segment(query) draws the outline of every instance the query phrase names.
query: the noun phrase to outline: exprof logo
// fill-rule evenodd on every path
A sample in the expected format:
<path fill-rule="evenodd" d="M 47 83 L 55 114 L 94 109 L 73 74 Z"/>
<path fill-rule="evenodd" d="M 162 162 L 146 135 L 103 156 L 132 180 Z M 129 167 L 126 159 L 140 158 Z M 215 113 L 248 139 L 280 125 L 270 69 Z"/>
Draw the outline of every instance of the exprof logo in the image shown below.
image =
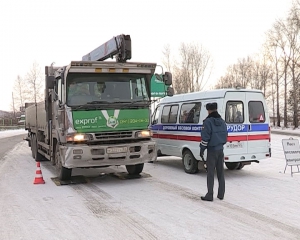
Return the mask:
<path fill-rule="evenodd" d="M 104 117 L 107 121 L 107 123 L 106 123 L 108 127 L 112 128 L 116 128 L 117 127 L 119 123 L 118 118 L 120 110 L 119 109 L 115 109 L 117 110 L 114 110 L 114 116 L 109 116 L 106 110 L 101 110 L 102 113 Z"/>
<path fill-rule="evenodd" d="M 93 124 L 97 123 L 98 118 L 101 119 L 101 117 L 96 117 L 94 118 L 78 119 L 75 120 L 75 124 L 80 125 L 84 125 L 84 126 L 88 124 Z"/>

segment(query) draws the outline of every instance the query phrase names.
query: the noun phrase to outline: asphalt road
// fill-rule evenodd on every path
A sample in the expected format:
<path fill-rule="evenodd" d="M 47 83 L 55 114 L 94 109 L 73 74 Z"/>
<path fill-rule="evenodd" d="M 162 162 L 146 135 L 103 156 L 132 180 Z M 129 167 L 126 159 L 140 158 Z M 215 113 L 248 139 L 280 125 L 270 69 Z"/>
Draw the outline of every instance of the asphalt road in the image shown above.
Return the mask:
<path fill-rule="evenodd" d="M 10 137 L 0 138 L 0 161 L 5 156 L 7 152 L 14 148 L 17 143 L 24 141 L 26 141 L 22 139 L 27 135 L 25 134 L 21 134 L 23 135 L 12 136 Z"/>

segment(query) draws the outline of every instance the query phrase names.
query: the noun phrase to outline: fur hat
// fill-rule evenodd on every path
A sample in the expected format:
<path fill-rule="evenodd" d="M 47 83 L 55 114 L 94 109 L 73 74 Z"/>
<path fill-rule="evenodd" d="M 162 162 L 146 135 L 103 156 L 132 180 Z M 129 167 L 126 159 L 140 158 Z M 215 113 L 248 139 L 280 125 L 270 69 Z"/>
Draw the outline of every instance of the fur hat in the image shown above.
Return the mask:
<path fill-rule="evenodd" d="M 217 103 L 215 102 L 211 103 L 207 103 L 206 105 L 206 109 L 209 110 L 217 110 Z"/>

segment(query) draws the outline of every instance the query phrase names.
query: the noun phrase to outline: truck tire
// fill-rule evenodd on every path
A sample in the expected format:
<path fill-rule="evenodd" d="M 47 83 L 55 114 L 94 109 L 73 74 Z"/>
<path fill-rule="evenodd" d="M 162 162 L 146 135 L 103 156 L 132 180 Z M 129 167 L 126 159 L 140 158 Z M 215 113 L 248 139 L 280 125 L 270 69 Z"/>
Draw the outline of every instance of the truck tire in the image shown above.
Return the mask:
<path fill-rule="evenodd" d="M 56 144 L 55 147 L 55 163 L 58 176 L 59 180 L 64 181 L 72 180 L 71 179 L 72 173 L 72 169 L 66 168 L 62 166 L 60 153 L 59 150 L 59 144 Z"/>
<path fill-rule="evenodd" d="M 45 161 L 46 159 L 43 155 L 38 152 L 38 148 L 36 135 L 34 134 L 33 133 L 32 142 L 32 148 L 31 148 L 33 152 L 32 151 L 32 155 L 36 161 L 37 162 Z"/>
<path fill-rule="evenodd" d="M 193 174 L 197 172 L 198 172 L 198 162 L 193 155 L 190 150 L 185 150 L 183 153 L 182 160 L 184 169 L 186 173 Z"/>
<path fill-rule="evenodd" d="M 129 175 L 137 175 L 141 173 L 143 169 L 144 165 L 144 163 L 140 163 L 142 164 L 130 165 L 126 165 L 126 168 Z"/>
<path fill-rule="evenodd" d="M 239 167 L 240 163 L 241 162 L 225 162 L 226 167 L 230 170 L 235 170 Z"/>
<path fill-rule="evenodd" d="M 30 138 L 31 138 L 31 148 L 32 156 L 35 160 L 35 154 L 34 156 L 35 150 L 34 149 L 35 147 L 33 139 L 34 139 L 33 136 L 35 135 L 32 134 Z"/>

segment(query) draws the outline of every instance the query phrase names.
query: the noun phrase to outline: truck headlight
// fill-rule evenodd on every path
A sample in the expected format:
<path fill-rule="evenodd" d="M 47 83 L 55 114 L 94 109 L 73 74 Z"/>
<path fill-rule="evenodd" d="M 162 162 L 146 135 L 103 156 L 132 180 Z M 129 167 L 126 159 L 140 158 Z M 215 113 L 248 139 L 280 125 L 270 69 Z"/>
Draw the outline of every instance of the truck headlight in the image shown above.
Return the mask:
<path fill-rule="evenodd" d="M 152 131 L 150 130 L 142 130 L 144 131 L 140 131 L 136 132 L 135 136 L 138 138 L 147 138 L 152 137 Z"/>
<path fill-rule="evenodd" d="M 84 134 L 74 133 L 76 134 L 71 134 L 67 135 L 66 140 L 67 138 L 67 142 L 81 142 L 90 140 L 90 135 L 88 134 Z"/>

